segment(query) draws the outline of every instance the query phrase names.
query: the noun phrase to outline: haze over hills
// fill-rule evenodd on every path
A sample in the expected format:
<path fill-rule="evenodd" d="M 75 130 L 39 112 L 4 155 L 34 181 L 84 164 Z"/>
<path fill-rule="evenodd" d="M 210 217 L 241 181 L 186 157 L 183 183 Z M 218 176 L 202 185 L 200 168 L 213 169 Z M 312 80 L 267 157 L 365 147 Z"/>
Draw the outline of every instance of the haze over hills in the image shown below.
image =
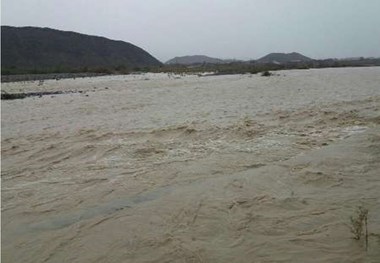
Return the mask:
<path fill-rule="evenodd" d="M 200 64 L 205 63 L 212 64 L 216 64 L 229 63 L 221 59 L 209 57 L 204 55 L 193 55 L 191 56 L 186 56 L 176 57 L 166 62 L 165 64 L 171 65 L 172 64 L 189 65 L 194 64 Z"/>
<path fill-rule="evenodd" d="M 229 59 L 224 59 L 214 58 L 202 55 L 195 55 L 191 56 L 176 57 L 164 63 L 170 65 L 176 64 L 181 65 L 187 65 L 207 63 L 208 64 L 222 64 L 234 62 L 242 62 L 244 61 Z M 299 53 L 294 52 L 292 53 L 271 53 L 255 61 L 254 60 L 248 61 L 250 62 L 267 63 L 282 64 L 294 62 L 302 62 L 311 61 L 314 60 Z"/>
<path fill-rule="evenodd" d="M 48 28 L 28 27 L 21 27 L 1 26 L 1 55 L 2 69 L 6 68 L 29 69 L 46 69 L 59 67 L 64 68 L 80 68 L 87 67 L 91 68 L 102 67 L 108 68 L 115 67 L 137 67 L 160 66 L 162 63 L 142 49 L 130 43 L 112 40 L 103 37 L 87 35 L 73 32 L 63 31 Z"/>
<path fill-rule="evenodd" d="M 276 63 L 281 64 L 285 63 L 298 62 L 305 62 L 314 60 L 301 54 L 296 52 L 291 52 L 293 53 L 271 53 L 257 60 L 257 62 L 262 63 Z"/>

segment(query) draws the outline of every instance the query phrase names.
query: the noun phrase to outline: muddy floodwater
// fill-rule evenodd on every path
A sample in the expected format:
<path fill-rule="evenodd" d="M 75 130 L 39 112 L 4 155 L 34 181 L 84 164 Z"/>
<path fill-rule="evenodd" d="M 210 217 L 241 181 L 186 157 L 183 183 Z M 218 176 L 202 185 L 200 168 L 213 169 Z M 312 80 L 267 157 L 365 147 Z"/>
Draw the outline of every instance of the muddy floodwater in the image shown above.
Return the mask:
<path fill-rule="evenodd" d="M 10 93 L 63 91 L 61 94 L 1 101 L 2 262 L 298 262 L 380 262 L 380 67 L 280 71 L 268 78 L 258 74 L 215 76 L 148 74 L 9 83 L 2 84 L 2 90 Z M 360 206 L 368 209 L 368 242 L 366 246 L 364 232 L 359 241 L 353 238 L 350 217 L 356 218 L 356 211 Z"/>

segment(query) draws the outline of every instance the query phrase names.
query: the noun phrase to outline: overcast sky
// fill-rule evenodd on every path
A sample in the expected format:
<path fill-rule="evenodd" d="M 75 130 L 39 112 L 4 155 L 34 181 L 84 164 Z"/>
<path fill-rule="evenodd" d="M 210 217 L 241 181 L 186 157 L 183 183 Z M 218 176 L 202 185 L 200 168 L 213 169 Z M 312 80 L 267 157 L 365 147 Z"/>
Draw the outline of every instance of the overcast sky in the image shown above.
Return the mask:
<path fill-rule="evenodd" d="M 47 27 L 100 36 L 130 42 L 144 49 L 160 60 L 165 61 L 176 56 L 199 54 L 222 58 L 255 59 L 272 52 L 290 52 L 295 51 L 314 58 L 370 56 L 380 57 L 380 0 L 90 0 L 2 0 L 1 19 L 2 25 Z"/>

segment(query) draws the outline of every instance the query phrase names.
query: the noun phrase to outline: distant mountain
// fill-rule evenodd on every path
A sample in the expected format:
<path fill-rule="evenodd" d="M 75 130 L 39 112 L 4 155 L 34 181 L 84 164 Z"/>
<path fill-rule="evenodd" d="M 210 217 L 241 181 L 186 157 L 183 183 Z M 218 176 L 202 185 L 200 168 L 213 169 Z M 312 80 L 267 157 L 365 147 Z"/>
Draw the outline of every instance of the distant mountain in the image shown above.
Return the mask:
<path fill-rule="evenodd" d="M 1 58 L 2 68 L 35 69 L 50 69 L 56 67 L 66 68 L 97 67 L 103 67 L 107 68 L 116 67 L 134 67 L 157 66 L 161 65 L 162 63 L 142 49 L 130 43 L 112 40 L 103 37 L 93 36 L 72 32 L 56 30 L 48 28 L 28 27 L 21 27 L 1 26 Z"/>
<path fill-rule="evenodd" d="M 312 59 L 301 54 L 294 52 L 292 53 L 271 53 L 257 60 L 258 63 L 274 63 L 281 64 L 293 62 L 302 62 L 311 61 Z"/>
<path fill-rule="evenodd" d="M 179 64 L 183 65 L 200 64 L 204 63 L 211 64 L 216 64 L 229 63 L 221 59 L 208 57 L 209 56 L 199 55 L 194 55 L 192 56 L 188 56 L 176 57 L 166 62 L 165 64 Z"/>

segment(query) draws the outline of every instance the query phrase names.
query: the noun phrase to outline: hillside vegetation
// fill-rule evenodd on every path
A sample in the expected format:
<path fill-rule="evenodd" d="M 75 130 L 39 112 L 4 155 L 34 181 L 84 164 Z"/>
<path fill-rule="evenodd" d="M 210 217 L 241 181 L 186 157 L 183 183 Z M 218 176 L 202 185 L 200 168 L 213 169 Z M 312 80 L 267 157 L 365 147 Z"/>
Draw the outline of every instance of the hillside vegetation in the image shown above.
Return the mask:
<path fill-rule="evenodd" d="M 48 28 L 28 27 L 19 27 L 1 26 L 1 48 L 2 70 L 2 74 L 33 73 L 60 72 L 70 72 L 74 71 L 81 72 L 105 72 L 113 70 L 120 70 L 156 66 L 160 66 L 161 62 L 142 49 L 130 43 L 112 40 L 102 37 L 86 35 L 73 32 L 62 31 Z"/>

